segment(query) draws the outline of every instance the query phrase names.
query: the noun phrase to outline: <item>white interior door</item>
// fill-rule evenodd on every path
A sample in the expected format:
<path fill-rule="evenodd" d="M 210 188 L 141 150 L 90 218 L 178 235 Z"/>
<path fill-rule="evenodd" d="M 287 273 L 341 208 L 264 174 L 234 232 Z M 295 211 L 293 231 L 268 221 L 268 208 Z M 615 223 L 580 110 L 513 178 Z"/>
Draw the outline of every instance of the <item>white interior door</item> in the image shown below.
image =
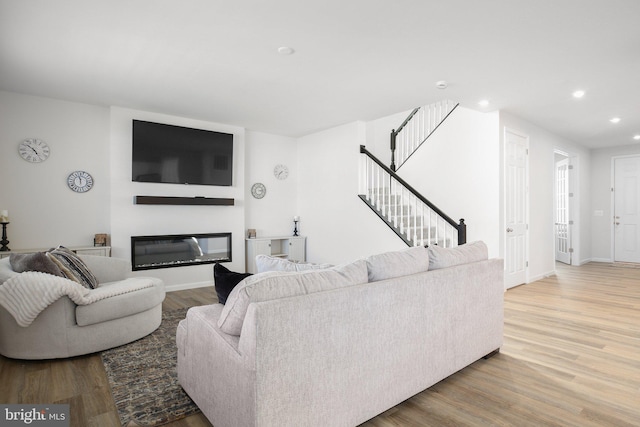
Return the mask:
<path fill-rule="evenodd" d="M 614 159 L 614 261 L 640 263 L 640 157 L 626 157 Z"/>
<path fill-rule="evenodd" d="M 570 206 L 569 199 L 569 158 L 556 162 L 555 183 L 556 183 L 555 218 L 555 244 L 556 260 L 567 264 L 571 264 L 571 232 L 569 218 L 569 210 Z"/>
<path fill-rule="evenodd" d="M 509 288 L 526 282 L 527 278 L 528 238 L 528 150 L 529 138 L 505 129 L 504 165 L 505 175 L 505 260 L 505 287 Z"/>

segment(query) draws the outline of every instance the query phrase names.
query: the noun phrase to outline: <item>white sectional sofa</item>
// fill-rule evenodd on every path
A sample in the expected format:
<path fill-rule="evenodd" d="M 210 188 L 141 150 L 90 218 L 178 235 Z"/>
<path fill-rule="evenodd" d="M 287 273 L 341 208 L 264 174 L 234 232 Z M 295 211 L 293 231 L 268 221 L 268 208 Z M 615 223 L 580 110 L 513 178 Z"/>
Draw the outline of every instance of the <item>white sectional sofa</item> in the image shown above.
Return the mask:
<path fill-rule="evenodd" d="M 356 426 L 409 398 L 477 360 L 500 349 L 503 341 L 503 262 L 499 259 L 487 259 L 485 244 L 478 242 L 454 249 L 416 248 L 374 256 L 332 269 L 285 273 L 262 273 L 246 279 L 233 289 L 226 303 L 192 308 L 177 329 L 178 375 L 181 385 L 215 427 Z"/>

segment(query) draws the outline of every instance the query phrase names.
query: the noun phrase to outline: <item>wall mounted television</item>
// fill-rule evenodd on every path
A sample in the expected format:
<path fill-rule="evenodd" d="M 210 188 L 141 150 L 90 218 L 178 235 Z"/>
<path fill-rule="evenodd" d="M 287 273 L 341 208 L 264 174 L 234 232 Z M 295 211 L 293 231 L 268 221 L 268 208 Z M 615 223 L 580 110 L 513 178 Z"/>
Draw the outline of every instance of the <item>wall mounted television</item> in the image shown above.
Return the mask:
<path fill-rule="evenodd" d="M 227 186 L 232 186 L 233 164 L 233 134 L 211 131 L 137 120 L 133 120 L 132 143 L 132 182 L 147 182 L 204 185 Z"/>

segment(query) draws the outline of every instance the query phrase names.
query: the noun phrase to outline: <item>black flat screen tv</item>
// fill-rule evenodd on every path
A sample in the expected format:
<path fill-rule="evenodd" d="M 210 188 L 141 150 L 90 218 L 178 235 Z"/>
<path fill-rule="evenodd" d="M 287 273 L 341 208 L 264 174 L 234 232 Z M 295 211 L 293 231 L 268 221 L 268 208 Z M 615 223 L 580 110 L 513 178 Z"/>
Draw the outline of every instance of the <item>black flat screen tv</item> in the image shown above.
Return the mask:
<path fill-rule="evenodd" d="M 227 186 L 232 186 L 233 144 L 233 135 L 224 133 L 137 120 L 133 120 L 132 143 L 132 182 L 147 182 L 204 185 Z"/>

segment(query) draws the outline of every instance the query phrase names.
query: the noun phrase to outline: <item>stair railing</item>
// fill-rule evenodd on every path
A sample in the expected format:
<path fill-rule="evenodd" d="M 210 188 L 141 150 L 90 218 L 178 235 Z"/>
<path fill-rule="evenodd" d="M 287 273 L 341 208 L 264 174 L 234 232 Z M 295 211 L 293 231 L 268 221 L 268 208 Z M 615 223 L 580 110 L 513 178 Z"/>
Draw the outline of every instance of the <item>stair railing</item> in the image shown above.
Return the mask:
<path fill-rule="evenodd" d="M 409 158 L 435 131 L 453 111 L 459 104 L 449 100 L 440 102 L 421 107 L 415 108 L 397 129 L 392 130 L 390 136 L 391 161 L 390 170 L 397 171 Z"/>
<path fill-rule="evenodd" d="M 361 179 L 360 198 L 409 246 L 427 246 L 435 244 L 445 247 L 451 247 L 466 243 L 466 225 L 463 218 L 458 223 L 452 219 L 418 192 L 372 154 L 361 144 L 359 152 L 365 155 Z"/>

